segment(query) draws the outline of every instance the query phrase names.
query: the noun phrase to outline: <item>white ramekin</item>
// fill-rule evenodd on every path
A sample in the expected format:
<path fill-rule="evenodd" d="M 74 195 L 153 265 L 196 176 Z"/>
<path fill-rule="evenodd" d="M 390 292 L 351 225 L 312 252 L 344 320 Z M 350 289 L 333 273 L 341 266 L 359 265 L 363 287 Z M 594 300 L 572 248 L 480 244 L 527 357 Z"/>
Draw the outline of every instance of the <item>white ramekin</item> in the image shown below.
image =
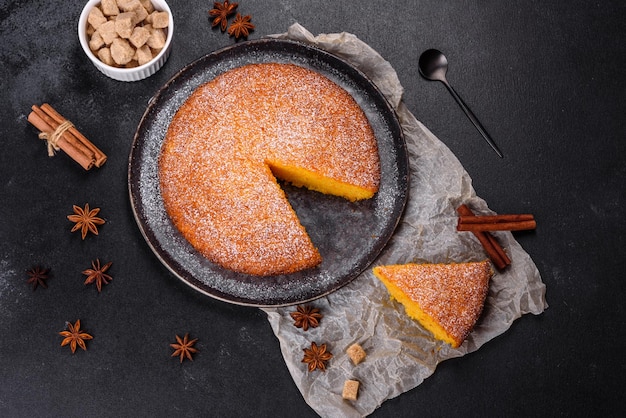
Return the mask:
<path fill-rule="evenodd" d="M 167 3 L 163 0 L 151 0 L 156 10 L 168 12 L 169 18 L 169 23 L 165 45 L 158 55 L 149 62 L 140 66 L 132 68 L 119 68 L 107 65 L 103 62 L 93 53 L 89 47 L 87 32 L 87 21 L 90 10 L 101 2 L 101 0 L 89 0 L 85 6 L 80 16 L 78 23 L 78 34 L 80 43 L 86 55 L 91 61 L 102 73 L 115 80 L 128 82 L 142 80 L 154 74 L 162 67 L 169 57 L 174 29 L 174 23 L 171 11 Z"/>

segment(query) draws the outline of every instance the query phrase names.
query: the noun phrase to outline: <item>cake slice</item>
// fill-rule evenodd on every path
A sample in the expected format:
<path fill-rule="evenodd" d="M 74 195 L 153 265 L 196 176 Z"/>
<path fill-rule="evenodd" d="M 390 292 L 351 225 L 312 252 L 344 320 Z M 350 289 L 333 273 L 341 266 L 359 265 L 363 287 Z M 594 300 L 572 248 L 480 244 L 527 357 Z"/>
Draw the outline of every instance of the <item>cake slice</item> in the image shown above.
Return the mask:
<path fill-rule="evenodd" d="M 413 264 L 378 266 L 373 269 L 375 276 L 383 282 L 392 297 L 401 303 L 410 317 L 420 322 L 423 327 L 432 332 L 435 338 L 448 343 L 454 348 L 459 347 L 473 328 L 482 311 L 488 290 L 489 281 L 493 273 L 490 262 L 485 260 L 481 262 L 442 264 Z"/>

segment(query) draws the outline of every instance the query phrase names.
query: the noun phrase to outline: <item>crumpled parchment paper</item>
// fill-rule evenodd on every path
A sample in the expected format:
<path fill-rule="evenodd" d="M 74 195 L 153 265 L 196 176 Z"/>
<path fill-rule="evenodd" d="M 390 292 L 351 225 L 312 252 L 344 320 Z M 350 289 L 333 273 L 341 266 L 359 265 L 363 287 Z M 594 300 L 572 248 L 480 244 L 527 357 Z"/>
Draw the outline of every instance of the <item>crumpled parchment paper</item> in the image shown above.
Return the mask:
<path fill-rule="evenodd" d="M 434 372 L 438 363 L 476 350 L 488 341 L 506 331 L 514 320 L 527 313 L 540 314 L 546 307 L 545 288 L 535 264 L 508 231 L 495 234 L 513 262 L 506 271 L 493 276 L 483 313 L 472 333 L 458 349 L 437 341 L 415 321 L 409 318 L 400 304 L 391 300 L 387 291 L 369 269 L 348 285 L 327 296 L 312 302 L 324 315 L 319 327 L 307 331 L 294 327 L 290 313 L 296 308 L 264 308 L 271 326 L 278 339 L 288 369 L 307 403 L 320 415 L 326 417 L 356 417 L 370 414 L 385 401 L 415 387 Z M 475 194 L 470 177 L 453 153 L 410 113 L 401 100 L 403 89 L 393 68 L 374 50 L 355 36 L 347 33 L 313 35 L 296 22 L 286 33 L 272 36 L 301 41 L 315 45 L 347 60 L 367 75 L 378 87 L 396 110 L 404 132 L 410 157 L 410 191 L 406 210 L 394 236 L 374 264 L 399 264 L 411 262 L 454 262 L 477 261 L 487 258 L 480 244 L 471 233 L 456 232 L 456 208 L 463 202 L 480 214 L 492 214 L 486 203 Z M 326 343 L 333 356 L 324 372 L 317 370 L 310 373 L 303 362 L 303 348 L 310 347 L 311 342 Z M 343 384 L 348 378 L 360 381 L 358 398 L 355 402 L 342 399 Z M 368 354 L 365 361 L 354 367 L 345 350 L 354 343 L 360 344 Z"/>

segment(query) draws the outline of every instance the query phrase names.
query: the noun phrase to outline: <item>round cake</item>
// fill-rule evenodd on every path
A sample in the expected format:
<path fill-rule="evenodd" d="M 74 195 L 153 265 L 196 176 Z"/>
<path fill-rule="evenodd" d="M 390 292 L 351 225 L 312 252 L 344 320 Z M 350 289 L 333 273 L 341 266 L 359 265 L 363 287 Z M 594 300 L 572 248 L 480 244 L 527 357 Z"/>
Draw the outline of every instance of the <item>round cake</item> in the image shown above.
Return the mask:
<path fill-rule="evenodd" d="M 322 258 L 288 201 L 276 179 L 323 193 L 340 196 L 352 201 L 370 198 L 378 191 L 380 179 L 380 165 L 376 139 L 365 114 L 349 93 L 321 74 L 293 64 L 266 63 L 246 65 L 227 71 L 197 88 L 176 112 L 168 128 L 159 159 L 159 180 L 164 206 L 174 225 L 191 245 L 211 261 L 233 271 L 262 276 L 291 273 L 316 266 Z"/>

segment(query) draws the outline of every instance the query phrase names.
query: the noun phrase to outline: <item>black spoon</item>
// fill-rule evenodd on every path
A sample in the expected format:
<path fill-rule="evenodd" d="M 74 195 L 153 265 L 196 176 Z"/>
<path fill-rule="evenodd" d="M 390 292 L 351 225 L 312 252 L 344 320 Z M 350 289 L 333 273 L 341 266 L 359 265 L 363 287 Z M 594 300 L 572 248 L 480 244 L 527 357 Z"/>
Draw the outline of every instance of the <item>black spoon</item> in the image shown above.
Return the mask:
<path fill-rule="evenodd" d="M 468 107 L 447 81 L 446 76 L 448 66 L 448 62 L 445 56 L 439 51 L 435 49 L 429 49 L 422 53 L 419 59 L 419 72 L 426 79 L 434 81 L 441 81 L 447 88 L 467 116 L 491 147 L 498 155 L 499 157 L 504 158 L 502 153 L 486 131 L 479 121 Z"/>

